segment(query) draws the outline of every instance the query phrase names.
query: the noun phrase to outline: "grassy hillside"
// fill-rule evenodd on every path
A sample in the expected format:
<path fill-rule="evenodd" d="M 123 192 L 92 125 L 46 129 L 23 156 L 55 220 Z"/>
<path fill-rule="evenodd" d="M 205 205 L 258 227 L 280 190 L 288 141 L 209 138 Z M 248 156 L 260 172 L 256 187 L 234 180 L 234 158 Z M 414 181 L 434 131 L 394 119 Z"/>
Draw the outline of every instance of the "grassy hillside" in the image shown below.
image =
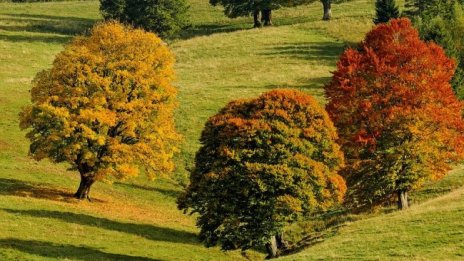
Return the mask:
<path fill-rule="evenodd" d="M 193 217 L 186 216 L 176 209 L 175 199 L 183 187 L 175 181 L 161 179 L 150 182 L 143 177 L 113 184 L 98 183 L 93 188 L 94 202 L 78 202 L 69 198 L 78 185 L 78 174 L 66 170 L 66 165 L 54 165 L 46 161 L 34 162 L 27 157 L 28 145 L 23 132 L 19 132 L 17 115 L 22 105 L 28 104 L 30 81 L 37 72 L 50 66 L 54 56 L 71 37 L 86 30 L 99 20 L 98 1 L 73 1 L 26 4 L 0 3 L 0 260 L 236 260 L 245 259 L 239 251 L 225 253 L 216 248 L 206 249 L 197 240 Z M 180 106 L 175 120 L 184 138 L 181 154 L 177 158 L 176 181 L 185 181 L 198 145 L 198 138 L 205 120 L 232 99 L 249 97 L 274 88 L 297 88 L 313 94 L 323 103 L 321 87 L 329 78 L 338 57 L 345 47 L 359 41 L 370 28 L 373 11 L 373 0 L 359 0 L 334 6 L 334 20 L 330 22 L 320 21 L 322 11 L 319 3 L 304 7 L 280 10 L 275 13 L 275 28 L 251 29 L 251 18 L 226 19 L 219 8 L 210 7 L 207 0 L 191 0 L 192 26 L 177 40 L 169 43 L 176 55 Z M 312 259 L 323 258 L 353 258 L 357 255 L 369 259 L 415 258 L 419 259 L 442 258 L 457 259 L 464 251 L 461 241 L 463 228 L 458 219 L 464 209 L 461 190 L 454 190 L 464 185 L 464 171 L 458 169 L 439 183 L 428 186 L 412 196 L 417 205 L 405 214 L 395 213 L 373 217 L 367 216 L 340 229 L 333 237 L 290 258 Z M 247 258 L 262 259 L 265 255 L 257 251 L 249 251 Z M 361 244 L 364 238 L 371 240 L 367 248 Z M 455 191 L 441 198 L 428 200 L 451 191 Z M 400 244 L 393 236 L 401 240 L 409 240 L 407 244 Z M 382 241 L 388 244 L 382 252 Z M 423 249 L 412 255 L 412 250 Z"/>

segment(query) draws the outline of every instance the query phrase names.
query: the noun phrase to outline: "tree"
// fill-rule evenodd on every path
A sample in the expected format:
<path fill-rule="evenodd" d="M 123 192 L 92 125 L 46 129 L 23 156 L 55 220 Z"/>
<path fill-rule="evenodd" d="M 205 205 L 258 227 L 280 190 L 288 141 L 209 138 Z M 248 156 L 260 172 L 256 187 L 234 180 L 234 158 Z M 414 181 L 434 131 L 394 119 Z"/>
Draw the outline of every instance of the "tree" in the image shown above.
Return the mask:
<path fill-rule="evenodd" d="M 434 17 L 435 15 L 448 16 L 450 13 L 454 4 L 457 3 L 464 4 L 464 0 L 405 0 L 405 7 L 406 11 L 404 12 L 411 18 L 418 16 L 429 16 Z"/>
<path fill-rule="evenodd" d="M 392 19 L 399 18 L 400 14 L 398 7 L 396 4 L 395 0 L 377 0 L 376 3 L 376 18 L 374 19 L 374 23 L 377 24 L 382 23 L 386 23 Z"/>
<path fill-rule="evenodd" d="M 421 37 L 423 40 L 436 42 L 444 48 L 447 55 L 450 56 L 456 60 L 458 66 L 452 81 L 452 86 L 459 99 L 464 99 L 464 38 L 461 36 L 464 35 L 464 10 L 460 1 L 454 0 L 434 0 L 434 5 L 427 3 L 423 3 L 419 1 L 414 2 L 416 9 L 411 9 L 417 11 L 410 13 L 415 22 L 415 25 L 418 29 Z"/>
<path fill-rule="evenodd" d="M 332 4 L 332 0 L 321 0 L 321 2 L 323 5 L 323 20 L 330 20 L 332 17 L 332 10 L 331 12 Z"/>
<path fill-rule="evenodd" d="M 268 26 L 272 25 L 272 11 L 285 7 L 293 7 L 313 3 L 319 0 L 263 0 L 259 1 L 251 0 L 210 0 L 210 4 L 214 6 L 221 5 L 223 6 L 225 15 L 230 18 L 253 15 L 254 21 L 254 27 Z M 332 13 L 331 11 L 332 3 L 340 3 L 350 0 L 320 0 L 323 5 L 323 12 L 324 10 L 323 20 L 330 20 Z"/>
<path fill-rule="evenodd" d="M 347 49 L 341 57 L 331 82 L 324 88 L 329 101 L 326 108 L 339 131 L 341 144 L 347 161 L 343 174 L 347 181 L 348 188 L 347 202 L 360 207 L 371 207 L 382 203 L 396 195 L 400 210 L 408 207 L 407 192 L 421 186 L 425 180 L 437 179 L 445 175 L 452 162 L 462 158 L 462 129 L 464 124 L 461 115 L 463 107 L 454 95 L 449 82 L 453 75 L 455 67 L 453 60 L 449 59 L 438 45 L 421 41 L 417 32 L 408 19 L 394 19 L 388 24 L 381 24 L 368 33 L 358 49 Z"/>
<path fill-rule="evenodd" d="M 336 173 L 343 163 L 343 156 L 335 142 L 337 138 L 336 131 L 327 114 L 312 97 L 301 92 L 292 90 L 274 90 L 253 99 L 233 101 L 207 121 L 200 140 L 202 145 L 196 155 L 195 166 L 190 178 L 190 184 L 178 201 L 179 208 L 199 215 L 197 224 L 200 228 L 200 238 L 208 246 L 221 245 L 224 250 L 240 248 L 244 250 L 256 246 L 266 245 L 270 257 L 274 257 L 284 245 L 282 238 L 282 230 L 285 224 L 295 221 L 301 215 L 323 210 L 342 201 L 346 189 L 344 180 Z"/>
<path fill-rule="evenodd" d="M 336 4 L 351 1 L 349 0 L 320 0 L 323 5 L 323 17 L 322 19 L 326 21 L 331 20 L 332 16 L 332 4 L 334 3 Z"/>
<path fill-rule="evenodd" d="M 188 25 L 187 14 L 188 7 L 185 0 L 104 0 L 100 0 L 100 9 L 103 15 L 106 20 L 115 20 L 132 25 L 138 28 L 142 28 L 148 31 L 154 32 L 162 37 L 169 37 L 173 36 L 182 29 Z"/>
<path fill-rule="evenodd" d="M 31 92 L 32 105 L 25 107 L 20 115 L 21 121 L 21 128 L 30 130 L 26 136 L 31 141 L 29 153 L 36 161 L 47 158 L 56 163 L 67 162 L 80 173 L 81 181 L 75 197 L 79 199 L 89 198 L 89 190 L 96 180 L 116 178 L 121 179 L 137 175 L 142 166 L 149 177 L 166 174 L 173 170 L 172 154 L 177 150 L 175 146 L 179 138 L 175 131 L 173 119 L 173 114 L 176 104 L 176 89 L 172 86 L 174 58 L 164 42 L 153 34 L 123 26 L 115 22 L 95 25 L 90 36 L 78 36 L 55 58 L 52 68 L 36 74 Z"/>

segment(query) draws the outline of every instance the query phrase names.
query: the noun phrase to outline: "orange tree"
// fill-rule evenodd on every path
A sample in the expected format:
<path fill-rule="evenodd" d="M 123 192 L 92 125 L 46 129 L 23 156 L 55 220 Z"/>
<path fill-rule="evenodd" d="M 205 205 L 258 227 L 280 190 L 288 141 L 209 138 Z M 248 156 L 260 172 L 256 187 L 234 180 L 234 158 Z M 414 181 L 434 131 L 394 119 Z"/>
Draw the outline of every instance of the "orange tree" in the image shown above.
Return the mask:
<path fill-rule="evenodd" d="M 176 103 L 176 90 L 172 85 L 174 59 L 167 47 L 156 35 L 140 30 L 136 30 L 112 22 L 95 26 L 90 35 L 77 37 L 58 54 L 51 69 L 38 73 L 33 82 L 32 94 L 32 105 L 24 108 L 21 114 L 21 128 L 29 130 L 27 137 L 30 141 L 30 155 L 37 160 L 48 158 L 55 162 L 68 162 L 72 168 L 79 171 L 81 178 L 81 183 L 75 195 L 78 199 L 88 198 L 90 187 L 96 180 L 114 177 L 119 179 L 137 175 L 142 166 L 148 175 L 163 174 L 170 172 L 174 168 L 172 159 L 178 137 L 174 128 L 173 113 Z"/>
<path fill-rule="evenodd" d="M 426 43 L 420 40 L 417 32 L 408 19 L 397 19 L 388 24 L 381 24 L 368 33 L 358 49 L 347 49 L 341 57 L 331 82 L 325 88 L 329 102 L 326 108 L 339 131 L 340 140 L 347 162 L 344 173 L 349 189 L 348 202 L 361 206 L 368 207 L 381 203 L 395 195 L 398 196 L 399 208 L 408 208 L 407 192 L 418 187 L 426 180 L 441 178 L 449 169 L 451 162 L 461 158 L 462 134 L 463 121 L 461 115 L 462 105 L 456 98 L 449 83 L 455 68 L 455 63 L 445 55 L 441 47 L 432 43 Z"/>
<path fill-rule="evenodd" d="M 325 110 L 310 96 L 301 92 L 292 90 L 275 90 L 249 100 L 240 100 L 231 102 L 216 115 L 208 120 L 201 136 L 201 147 L 196 156 L 195 167 L 191 174 L 190 184 L 183 195 L 178 199 L 179 208 L 199 214 L 197 225 L 201 228 L 200 237 L 208 247 L 219 244 L 226 250 L 241 248 L 245 249 L 255 246 L 266 245 L 270 256 L 276 256 L 279 247 L 283 246 L 281 234 L 285 223 L 294 221 L 301 215 L 325 209 L 341 201 L 346 190 L 345 181 L 336 173 L 343 163 L 343 155 L 336 143 L 337 133 Z"/>

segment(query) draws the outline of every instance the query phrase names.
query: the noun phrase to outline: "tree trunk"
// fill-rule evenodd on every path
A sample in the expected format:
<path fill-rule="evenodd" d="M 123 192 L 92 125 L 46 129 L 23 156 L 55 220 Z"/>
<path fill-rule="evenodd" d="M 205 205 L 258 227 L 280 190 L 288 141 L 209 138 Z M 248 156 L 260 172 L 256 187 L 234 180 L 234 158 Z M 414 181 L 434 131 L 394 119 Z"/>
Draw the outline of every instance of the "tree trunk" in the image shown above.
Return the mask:
<path fill-rule="evenodd" d="M 277 235 L 276 236 L 277 248 L 280 250 L 284 250 L 288 249 L 289 246 L 287 241 L 284 240 L 283 235 L 284 234 L 279 234 Z"/>
<path fill-rule="evenodd" d="M 259 18 L 260 10 L 255 10 L 253 14 L 254 22 L 254 28 L 258 28 L 262 26 L 261 21 L 260 23 Z"/>
<path fill-rule="evenodd" d="M 324 14 L 323 15 L 323 20 L 330 20 L 332 15 L 331 8 L 331 0 L 320 0 L 322 1 Z"/>
<path fill-rule="evenodd" d="M 272 236 L 270 242 L 266 244 L 266 249 L 268 253 L 268 256 L 265 258 L 267 259 L 276 258 L 278 255 L 278 249 L 276 236 Z"/>
<path fill-rule="evenodd" d="M 406 191 L 400 190 L 397 192 L 398 196 L 398 209 L 403 210 L 407 209 L 409 207 L 408 198 L 408 192 Z"/>
<path fill-rule="evenodd" d="M 90 201 L 89 193 L 91 187 L 95 181 L 95 180 L 94 176 L 88 175 L 88 173 L 84 173 L 86 174 L 81 174 L 81 179 L 79 187 L 77 191 L 74 195 L 74 197 L 81 200 L 83 199 L 87 199 Z"/>
<path fill-rule="evenodd" d="M 262 17 L 262 21 L 265 27 L 266 26 L 272 26 L 272 10 L 270 9 L 265 9 L 261 11 Z"/>

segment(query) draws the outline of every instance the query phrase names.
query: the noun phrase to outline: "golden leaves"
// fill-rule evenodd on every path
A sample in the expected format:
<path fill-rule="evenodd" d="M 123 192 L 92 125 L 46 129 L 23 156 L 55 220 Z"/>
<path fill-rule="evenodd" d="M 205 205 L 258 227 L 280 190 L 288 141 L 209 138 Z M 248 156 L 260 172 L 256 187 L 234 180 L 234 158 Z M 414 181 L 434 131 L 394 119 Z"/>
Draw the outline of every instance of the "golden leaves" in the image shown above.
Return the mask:
<path fill-rule="evenodd" d="M 171 173 L 174 166 L 172 160 L 174 152 L 178 150 L 175 146 L 180 137 L 175 131 L 173 113 L 176 106 L 176 88 L 172 86 L 174 58 L 164 42 L 154 34 L 124 26 L 115 22 L 96 24 L 89 36 L 77 36 L 56 58 L 51 69 L 38 73 L 31 91 L 33 106 L 24 108 L 21 114 L 21 127 L 30 129 L 28 136 L 31 141 L 31 153 L 36 159 L 49 158 L 57 162 L 67 161 L 73 165 L 86 164 L 91 167 L 91 172 L 101 178 L 112 176 L 119 178 L 137 175 L 140 166 L 144 166 L 148 175 Z"/>

